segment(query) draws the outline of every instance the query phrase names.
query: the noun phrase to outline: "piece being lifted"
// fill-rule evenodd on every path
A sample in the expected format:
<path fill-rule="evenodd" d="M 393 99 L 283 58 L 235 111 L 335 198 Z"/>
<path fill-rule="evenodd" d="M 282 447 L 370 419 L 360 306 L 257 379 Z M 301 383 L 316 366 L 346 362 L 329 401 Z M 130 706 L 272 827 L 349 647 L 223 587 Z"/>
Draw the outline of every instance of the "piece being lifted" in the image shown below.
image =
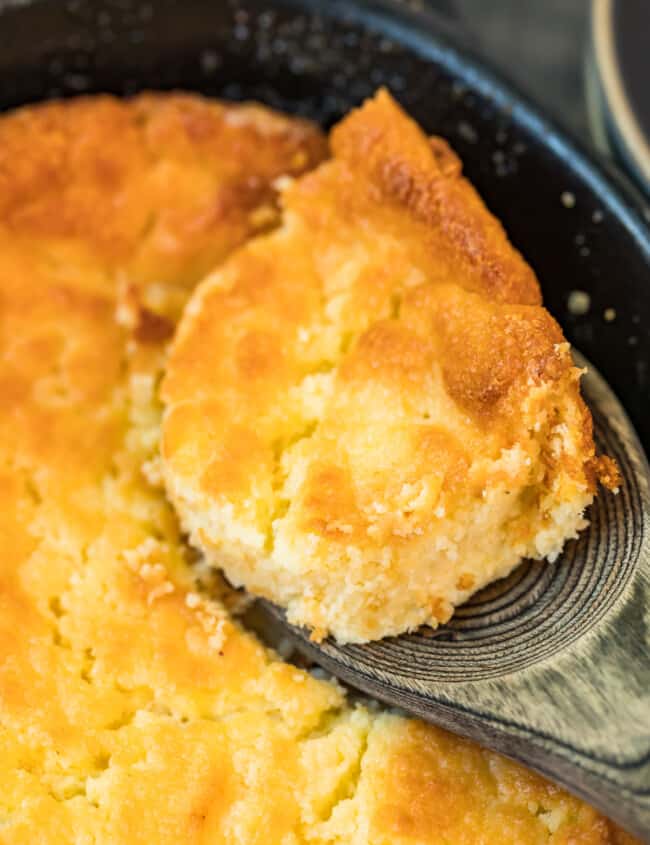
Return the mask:
<path fill-rule="evenodd" d="M 162 447 L 167 489 L 192 540 L 233 582 L 287 607 L 289 621 L 312 628 L 314 640 L 331 634 L 343 642 L 362 642 L 449 620 L 455 607 L 488 582 L 504 576 L 525 557 L 555 559 L 564 544 L 585 526 L 584 512 L 595 494 L 597 480 L 616 488 L 619 476 L 612 460 L 595 455 L 590 414 L 579 394 L 579 376 L 560 328 L 542 305 L 537 279 L 462 174 L 460 162 L 442 139 L 428 139 L 384 90 L 332 130 L 330 161 L 284 187 L 282 227 L 247 244 L 198 288 L 185 313 L 171 353 L 163 394 L 166 405 Z"/>

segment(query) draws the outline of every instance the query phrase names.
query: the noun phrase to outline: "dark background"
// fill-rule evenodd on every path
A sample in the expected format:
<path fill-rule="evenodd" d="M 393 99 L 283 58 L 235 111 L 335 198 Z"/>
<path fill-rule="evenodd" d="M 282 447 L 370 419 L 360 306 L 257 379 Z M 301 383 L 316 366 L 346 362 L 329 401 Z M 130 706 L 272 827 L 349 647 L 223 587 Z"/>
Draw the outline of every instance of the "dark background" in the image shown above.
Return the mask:
<path fill-rule="evenodd" d="M 504 75 L 516 83 L 521 90 L 532 97 L 566 128 L 586 143 L 591 143 L 584 92 L 583 71 L 589 28 L 590 0 L 404 0 L 405 4 L 414 7 L 428 5 L 449 17 L 468 34 L 476 49 Z"/>

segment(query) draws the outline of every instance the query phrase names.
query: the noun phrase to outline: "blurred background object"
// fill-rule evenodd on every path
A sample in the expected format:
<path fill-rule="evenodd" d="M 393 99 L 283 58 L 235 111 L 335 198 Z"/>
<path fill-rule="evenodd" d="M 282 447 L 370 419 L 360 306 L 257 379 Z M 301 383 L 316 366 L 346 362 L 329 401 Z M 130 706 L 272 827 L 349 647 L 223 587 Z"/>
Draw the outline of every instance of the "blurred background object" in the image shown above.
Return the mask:
<path fill-rule="evenodd" d="M 613 158 L 630 173 L 638 184 L 650 193 L 650 6 L 650 0 L 482 0 L 403 0 L 409 5 L 428 5 L 449 17 L 469 35 L 475 49 L 584 142 Z"/>
<path fill-rule="evenodd" d="M 587 98 L 593 135 L 600 149 L 618 156 L 650 195 L 650 3 L 646 0 L 593 0 L 591 39 L 591 48 L 587 58 L 586 72 Z"/>
<path fill-rule="evenodd" d="M 589 33 L 590 0 L 491 0 L 455 0 L 461 24 L 467 28 L 479 50 L 515 82 L 569 128 L 583 136 L 588 134 L 589 126 L 582 85 L 583 56 Z"/>

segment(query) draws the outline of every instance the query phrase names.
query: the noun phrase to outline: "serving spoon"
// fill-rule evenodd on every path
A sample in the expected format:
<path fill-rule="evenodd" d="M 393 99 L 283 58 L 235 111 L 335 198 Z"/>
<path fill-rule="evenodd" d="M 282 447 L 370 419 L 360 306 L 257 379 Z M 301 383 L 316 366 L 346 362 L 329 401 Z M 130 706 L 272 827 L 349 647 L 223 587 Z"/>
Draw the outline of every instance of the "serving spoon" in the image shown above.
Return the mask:
<path fill-rule="evenodd" d="M 340 645 L 330 638 L 319 644 L 310 641 L 308 631 L 288 624 L 282 610 L 267 601 L 259 602 L 295 639 L 300 650 L 342 681 L 382 701 L 476 741 L 521 762 L 560 783 L 650 843 L 650 473 L 644 452 L 622 407 L 602 377 L 576 353 L 577 365 L 588 367 L 581 388 L 593 415 L 595 439 L 600 450 L 616 459 L 624 481 L 617 496 L 602 490 L 589 511 L 590 524 L 577 541 L 570 541 L 556 563 L 525 562 L 507 578 L 488 586 L 457 610 L 448 625 L 361 645 Z"/>

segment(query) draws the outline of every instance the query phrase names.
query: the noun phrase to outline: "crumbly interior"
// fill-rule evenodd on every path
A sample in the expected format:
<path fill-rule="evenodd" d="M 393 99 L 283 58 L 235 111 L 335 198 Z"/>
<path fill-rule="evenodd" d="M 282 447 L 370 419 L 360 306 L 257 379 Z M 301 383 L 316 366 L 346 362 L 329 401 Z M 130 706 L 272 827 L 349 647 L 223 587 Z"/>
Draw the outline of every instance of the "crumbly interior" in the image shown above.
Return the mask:
<path fill-rule="evenodd" d="M 274 213 L 270 182 L 278 175 L 313 165 L 325 149 L 315 129 L 257 108 L 219 105 L 191 97 L 164 95 L 125 103 L 101 97 L 23 110 L 0 119 L 0 844 L 133 845 L 397 845 L 501 843 L 632 843 L 631 839 L 595 811 L 534 774 L 480 747 L 414 720 L 347 703 L 341 689 L 280 660 L 233 620 L 229 611 L 236 597 L 224 587 L 208 596 L 194 582 L 193 555 L 163 494 L 156 452 L 160 419 L 157 389 L 173 319 L 208 255 L 221 258 Z M 251 182 L 263 197 L 263 214 L 250 199 Z"/>
<path fill-rule="evenodd" d="M 164 472 L 169 492 L 192 539 L 236 583 L 286 606 L 290 621 L 310 627 L 316 640 L 331 632 L 340 641 L 361 642 L 448 620 L 455 606 L 490 581 L 504 576 L 524 557 L 553 559 L 586 523 L 582 514 L 594 495 L 597 468 L 589 413 L 579 394 L 579 376 L 560 328 L 541 305 L 537 280 L 460 172 L 460 163 L 441 139 L 428 139 L 384 91 L 336 127 L 331 136 L 332 159 L 285 188 L 283 223 L 277 231 L 251 242 L 201 284 L 188 305 L 173 346 L 162 392 L 167 406 L 163 435 Z"/>

